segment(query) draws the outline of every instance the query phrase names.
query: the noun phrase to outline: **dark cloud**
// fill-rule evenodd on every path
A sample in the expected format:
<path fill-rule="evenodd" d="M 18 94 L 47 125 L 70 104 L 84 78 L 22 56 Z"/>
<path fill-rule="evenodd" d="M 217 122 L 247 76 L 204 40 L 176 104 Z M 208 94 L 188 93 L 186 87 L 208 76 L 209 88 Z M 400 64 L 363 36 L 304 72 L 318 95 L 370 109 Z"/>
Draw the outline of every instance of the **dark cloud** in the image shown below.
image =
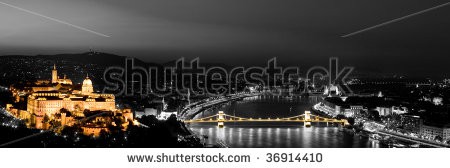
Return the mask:
<path fill-rule="evenodd" d="M 232 0 L 136 0 L 129 1 L 117 0 L 26 0 L 20 1 L 2 0 L 9 3 L 103 33 L 112 36 L 108 38 L 102 37 L 0 5 L 0 20 L 2 25 L 0 29 L 0 54 L 37 54 L 85 51 L 91 48 L 122 55 L 134 56 L 147 61 L 157 61 L 161 62 L 182 57 L 199 57 L 207 62 L 223 62 L 231 64 L 244 64 L 263 63 L 267 58 L 278 57 L 281 63 L 307 66 L 326 62 L 328 57 L 339 57 L 344 63 L 353 65 L 362 70 L 366 69 L 420 75 L 430 75 L 448 71 L 449 51 L 450 6 L 433 11 L 347 38 L 341 38 L 340 36 L 393 19 L 441 4 L 446 2 L 442 0 L 423 1 L 419 0 L 383 0 L 379 1 L 365 0 Z"/>

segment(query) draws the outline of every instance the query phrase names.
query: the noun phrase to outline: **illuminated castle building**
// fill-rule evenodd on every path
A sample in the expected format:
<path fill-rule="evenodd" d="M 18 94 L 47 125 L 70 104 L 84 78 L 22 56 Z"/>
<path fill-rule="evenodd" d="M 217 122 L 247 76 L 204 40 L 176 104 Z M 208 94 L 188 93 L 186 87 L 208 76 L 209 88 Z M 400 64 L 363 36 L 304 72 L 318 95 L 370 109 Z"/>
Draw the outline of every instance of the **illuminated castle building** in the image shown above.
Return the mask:
<path fill-rule="evenodd" d="M 93 85 L 91 80 L 87 76 L 81 87 L 81 91 L 73 87 L 55 87 L 51 90 L 43 91 L 37 91 L 32 93 L 28 98 L 27 107 L 27 111 L 37 116 L 51 116 L 58 112 L 63 108 L 72 111 L 80 111 L 89 110 L 93 111 L 100 110 L 111 111 L 115 110 L 115 96 L 112 94 L 100 94 L 94 93 Z M 57 72 L 55 65 L 52 71 L 52 83 L 54 83 L 66 85 L 72 85 L 72 81 L 66 78 L 58 79 Z M 63 85 L 56 85 L 61 86 Z"/>
<path fill-rule="evenodd" d="M 53 67 L 51 81 L 40 80 L 36 82 L 34 86 L 29 86 L 22 89 L 13 89 L 13 94 L 18 96 L 27 95 L 27 105 L 26 110 L 13 109 L 10 105 L 9 111 L 15 116 L 22 119 L 26 119 L 32 127 L 40 129 L 46 129 L 49 127 L 48 122 L 50 120 L 60 121 L 61 125 L 65 125 L 74 120 L 74 118 L 85 118 L 84 111 L 96 111 L 109 112 L 113 116 L 119 115 L 124 117 L 124 119 L 131 121 L 133 120 L 133 115 L 130 109 L 116 109 L 115 98 L 114 94 L 105 94 L 95 93 L 91 79 L 87 76 L 81 84 L 73 85 L 71 80 L 65 76 L 62 79 L 58 77 L 58 73 L 55 64 Z M 96 127 L 94 128 L 90 128 L 89 132 L 95 131 L 97 135 L 103 128 L 99 129 Z M 24 99 L 16 99 L 20 101 L 24 101 Z"/>

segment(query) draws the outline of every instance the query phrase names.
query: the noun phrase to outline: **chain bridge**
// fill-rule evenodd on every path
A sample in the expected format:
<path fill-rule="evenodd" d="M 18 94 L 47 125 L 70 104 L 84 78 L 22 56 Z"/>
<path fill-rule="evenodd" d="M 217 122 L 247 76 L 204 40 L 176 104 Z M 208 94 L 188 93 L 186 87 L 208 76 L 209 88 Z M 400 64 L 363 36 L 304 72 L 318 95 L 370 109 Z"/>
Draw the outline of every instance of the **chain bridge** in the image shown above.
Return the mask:
<path fill-rule="evenodd" d="M 345 119 L 340 119 L 328 118 L 316 115 L 312 115 L 310 111 L 305 111 L 304 114 L 299 115 L 290 117 L 280 118 L 247 118 L 230 115 L 226 114 L 222 111 L 219 111 L 217 114 L 206 117 L 196 119 L 184 120 L 185 123 L 217 123 L 219 128 L 220 127 L 224 127 L 225 123 L 230 122 L 295 122 L 302 123 L 306 127 L 311 127 L 312 123 L 336 123 L 340 124 L 344 126 L 349 124 L 347 120 Z"/>

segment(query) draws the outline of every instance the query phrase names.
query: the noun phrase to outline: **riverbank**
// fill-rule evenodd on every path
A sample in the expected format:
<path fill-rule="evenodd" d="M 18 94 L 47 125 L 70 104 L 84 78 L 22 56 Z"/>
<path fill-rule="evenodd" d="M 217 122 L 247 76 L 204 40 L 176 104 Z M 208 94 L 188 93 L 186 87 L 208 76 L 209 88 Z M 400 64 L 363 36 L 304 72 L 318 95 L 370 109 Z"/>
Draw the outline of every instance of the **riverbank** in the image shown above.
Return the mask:
<path fill-rule="evenodd" d="M 213 106 L 237 100 L 242 99 L 246 97 L 251 97 L 261 95 L 261 93 L 243 93 L 241 94 L 236 94 L 206 99 L 187 106 L 180 112 L 180 119 L 183 120 L 192 119 L 196 115 L 201 112 Z"/>

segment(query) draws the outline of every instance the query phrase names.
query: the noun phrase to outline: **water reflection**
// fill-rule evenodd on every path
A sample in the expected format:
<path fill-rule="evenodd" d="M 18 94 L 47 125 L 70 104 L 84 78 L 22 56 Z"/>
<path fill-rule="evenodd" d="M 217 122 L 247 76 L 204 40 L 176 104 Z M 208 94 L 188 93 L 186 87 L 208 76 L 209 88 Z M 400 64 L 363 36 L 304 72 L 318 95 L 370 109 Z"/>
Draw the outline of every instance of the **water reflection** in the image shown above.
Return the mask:
<path fill-rule="evenodd" d="M 240 127 L 238 128 L 231 126 L 223 128 L 218 128 L 215 126 L 209 125 L 211 126 L 191 126 L 192 130 L 200 134 L 208 136 L 207 143 L 210 144 L 214 144 L 218 141 L 223 141 L 231 147 L 250 147 L 263 148 L 268 147 L 272 148 L 297 147 L 320 148 L 326 147 L 335 148 L 333 147 L 344 148 L 348 148 L 352 147 L 361 148 L 365 148 L 369 147 L 376 148 L 380 147 L 378 141 L 371 141 L 366 138 L 360 138 L 360 136 L 348 134 L 339 130 L 339 128 L 335 127 L 325 128 L 327 127 L 314 127 L 310 128 L 296 127 L 298 128 L 290 127 L 284 127 L 274 128 L 260 127 L 256 128 L 252 127 Z M 209 127 L 206 132 L 204 131 L 204 127 Z"/>

